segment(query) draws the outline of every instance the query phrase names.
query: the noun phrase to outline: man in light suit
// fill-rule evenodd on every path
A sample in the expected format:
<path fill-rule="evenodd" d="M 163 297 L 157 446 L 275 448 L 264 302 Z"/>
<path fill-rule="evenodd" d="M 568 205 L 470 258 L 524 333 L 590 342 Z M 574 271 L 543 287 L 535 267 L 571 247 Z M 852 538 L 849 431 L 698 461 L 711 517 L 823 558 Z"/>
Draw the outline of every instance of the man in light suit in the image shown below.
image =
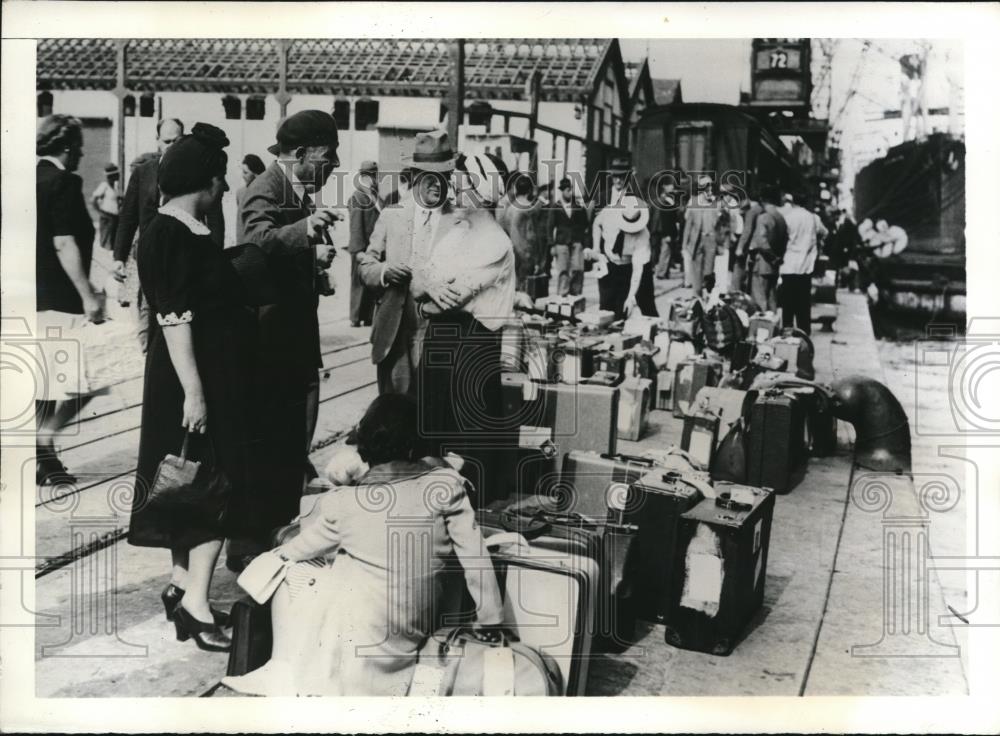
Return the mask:
<path fill-rule="evenodd" d="M 686 211 L 682 246 L 688 268 L 685 279 L 696 295 L 700 295 L 704 286 L 704 278 L 714 273 L 717 239 L 717 225 L 720 213 L 719 206 L 711 190 L 712 183 L 709 177 L 703 176 L 698 179 L 698 192 Z"/>
<path fill-rule="evenodd" d="M 426 320 L 419 315 L 410 287 L 413 273 L 412 264 L 426 261 L 434 241 L 441 235 L 439 226 L 451 212 L 447 200 L 449 177 L 455 166 L 455 156 L 444 130 L 417 134 L 413 156 L 405 161 L 412 174 L 412 196 L 384 209 L 376 222 L 368 248 L 357 259 L 362 282 L 372 291 L 376 304 L 371 335 L 372 361 L 376 364 L 379 393 L 412 393 L 415 389 L 415 372 L 419 363 Z M 430 294 L 439 303 L 448 303 L 447 293 Z"/>
<path fill-rule="evenodd" d="M 358 188 L 351 196 L 348 202 L 350 236 L 348 250 L 351 257 L 351 278 L 349 312 L 352 327 L 369 326 L 372 320 L 373 306 L 370 293 L 366 288 L 360 278 L 357 259 L 368 247 L 375 224 L 380 214 L 382 206 L 378 191 L 378 169 L 375 161 L 364 161 L 358 171 Z"/>

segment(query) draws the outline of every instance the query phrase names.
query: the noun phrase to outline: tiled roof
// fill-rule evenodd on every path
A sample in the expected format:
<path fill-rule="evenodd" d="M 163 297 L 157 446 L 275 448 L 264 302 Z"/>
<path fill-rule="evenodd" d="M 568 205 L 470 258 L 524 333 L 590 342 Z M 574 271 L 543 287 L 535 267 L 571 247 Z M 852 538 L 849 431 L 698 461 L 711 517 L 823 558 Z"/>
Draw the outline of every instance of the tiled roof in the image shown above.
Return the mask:
<path fill-rule="evenodd" d="M 289 42 L 287 88 L 294 93 L 369 95 L 439 95 L 447 90 L 451 70 L 447 39 L 302 39 Z M 279 41 L 272 39 L 138 39 L 129 41 L 126 50 L 126 86 L 133 91 L 274 92 L 279 86 Z M 474 39 L 466 42 L 466 90 L 469 97 L 523 98 L 525 83 L 536 68 L 541 72 L 544 100 L 577 100 L 591 93 L 602 61 L 613 39 Z M 112 89 L 115 85 L 116 53 L 113 39 L 49 39 L 38 42 L 37 82 L 40 89 Z"/>

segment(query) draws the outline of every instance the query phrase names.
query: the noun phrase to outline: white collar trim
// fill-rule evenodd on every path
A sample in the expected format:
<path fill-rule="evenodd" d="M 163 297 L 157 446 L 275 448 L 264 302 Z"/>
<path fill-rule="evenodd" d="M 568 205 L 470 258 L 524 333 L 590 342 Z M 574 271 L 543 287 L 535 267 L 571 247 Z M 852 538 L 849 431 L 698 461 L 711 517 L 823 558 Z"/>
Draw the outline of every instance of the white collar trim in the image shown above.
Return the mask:
<path fill-rule="evenodd" d="M 40 160 L 44 160 L 49 162 L 56 166 L 59 169 L 64 171 L 66 170 L 65 166 L 62 161 L 55 157 L 47 155 L 40 157 Z"/>
<path fill-rule="evenodd" d="M 173 217 L 185 225 L 194 235 L 210 235 L 211 232 L 208 227 L 185 211 L 168 203 L 158 209 L 159 213 Z"/>

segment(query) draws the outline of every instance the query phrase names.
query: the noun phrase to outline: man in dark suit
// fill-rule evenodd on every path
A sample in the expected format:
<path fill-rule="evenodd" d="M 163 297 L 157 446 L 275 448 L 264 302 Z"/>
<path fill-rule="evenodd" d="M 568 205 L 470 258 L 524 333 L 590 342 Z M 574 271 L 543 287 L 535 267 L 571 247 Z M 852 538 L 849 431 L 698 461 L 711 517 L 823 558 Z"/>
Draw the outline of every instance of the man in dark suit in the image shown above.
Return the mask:
<path fill-rule="evenodd" d="M 285 118 L 277 128 L 277 143 L 267 149 L 279 158 L 248 186 L 238 217 L 238 242 L 256 243 L 266 254 L 268 267 L 279 295 L 277 303 L 259 308 L 256 394 L 257 425 L 254 435 L 253 457 L 260 463 L 254 475 L 257 482 L 245 502 L 236 503 L 241 518 L 233 519 L 243 538 L 229 545 L 227 563 L 233 569 L 241 568 L 245 558 L 265 549 L 270 531 L 295 517 L 309 466 L 308 453 L 318 413 L 318 371 L 322 364 L 319 341 L 317 271 L 331 263 L 335 253 L 327 230 L 341 217 L 329 208 L 317 208 L 315 199 L 339 161 L 337 127 L 331 115 L 317 110 L 306 110 Z"/>
<path fill-rule="evenodd" d="M 114 275 L 118 281 L 125 282 L 127 277 L 126 265 L 133 254 L 133 247 L 157 212 L 161 204 L 161 197 L 157 183 L 160 156 L 170 145 L 184 134 L 183 122 L 173 118 L 164 118 L 157 123 L 157 152 L 153 154 L 144 154 L 134 161 L 120 211 L 114 247 Z M 134 301 L 137 320 L 137 336 L 144 353 L 147 346 L 148 320 L 148 308 L 136 276 L 126 285 L 129 301 Z M 222 249 L 224 242 L 224 222 L 220 203 L 214 207 L 207 218 L 207 224 L 217 245 Z"/>
<path fill-rule="evenodd" d="M 564 178 L 559 183 L 560 194 L 549 207 L 546 235 L 549 242 L 553 243 L 552 254 L 557 280 L 557 294 L 561 296 L 582 294 L 584 269 L 583 250 L 588 222 L 587 212 L 574 198 L 571 180 Z"/>
<path fill-rule="evenodd" d="M 358 173 L 358 189 L 353 193 L 348 202 L 350 237 L 348 248 L 351 258 L 350 322 L 353 327 L 367 326 L 371 324 L 374 303 L 371 294 L 361 281 L 358 266 L 358 258 L 367 248 L 381 208 L 378 191 L 378 168 L 374 161 L 364 161 Z"/>

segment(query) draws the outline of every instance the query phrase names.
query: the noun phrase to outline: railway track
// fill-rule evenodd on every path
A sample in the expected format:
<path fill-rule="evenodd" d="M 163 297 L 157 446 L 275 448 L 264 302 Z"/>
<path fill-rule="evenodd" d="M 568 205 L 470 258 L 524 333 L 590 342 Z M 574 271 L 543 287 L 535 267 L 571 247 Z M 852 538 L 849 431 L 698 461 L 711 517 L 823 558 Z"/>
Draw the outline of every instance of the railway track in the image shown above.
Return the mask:
<path fill-rule="evenodd" d="M 36 567 L 35 578 L 40 579 L 121 541 L 127 534 L 127 526 L 116 526 L 81 546 L 42 558 Z M 74 496 L 81 497 L 84 492 L 102 488 L 111 493 L 115 492 L 115 484 L 133 475 L 137 469 L 133 466 L 85 484 L 57 488 L 47 497 L 36 502 L 35 509 L 51 510 L 62 509 L 76 502 Z M 370 373 L 355 385 L 320 398 L 320 405 L 326 405 L 335 400 L 350 396 L 376 385 L 376 380 L 368 380 Z M 65 447 L 64 451 L 97 445 L 101 441 L 110 440 L 140 429 L 136 426 L 104 434 L 92 440 Z M 330 432 L 313 442 L 310 454 L 335 444 L 346 436 L 348 430 L 342 429 Z M 368 360 L 368 355 L 327 366 L 320 369 L 326 379 L 330 377 L 337 371 L 345 369 Z M 367 340 L 338 347 L 324 352 L 326 356 L 367 345 Z M 36 522 L 36 536 L 38 527 Z"/>

